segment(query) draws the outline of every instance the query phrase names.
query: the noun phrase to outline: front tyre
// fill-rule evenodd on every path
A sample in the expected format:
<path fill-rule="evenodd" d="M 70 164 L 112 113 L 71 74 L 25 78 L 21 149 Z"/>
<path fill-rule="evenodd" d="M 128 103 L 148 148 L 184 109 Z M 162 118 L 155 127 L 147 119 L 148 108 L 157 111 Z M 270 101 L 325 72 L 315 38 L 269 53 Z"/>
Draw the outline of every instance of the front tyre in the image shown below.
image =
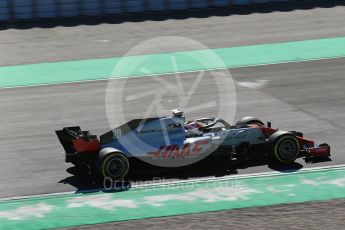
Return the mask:
<path fill-rule="evenodd" d="M 100 156 L 99 163 L 100 163 L 98 168 L 100 173 L 103 178 L 110 178 L 113 180 L 120 180 L 125 178 L 129 171 L 130 165 L 128 160 L 126 156 L 125 157 L 122 153 L 116 152 L 112 152 L 114 153 L 109 153 L 104 156 Z"/>
<path fill-rule="evenodd" d="M 235 123 L 237 124 L 235 125 L 249 125 L 253 124 L 258 125 L 264 125 L 264 123 L 259 119 L 255 117 L 247 116 L 248 117 L 244 117 Z"/>
<path fill-rule="evenodd" d="M 300 146 L 298 141 L 296 137 L 288 132 L 279 131 L 270 136 L 268 143 L 269 150 L 271 155 L 273 159 L 281 163 L 288 164 L 294 162 L 297 158 L 300 152 Z"/>

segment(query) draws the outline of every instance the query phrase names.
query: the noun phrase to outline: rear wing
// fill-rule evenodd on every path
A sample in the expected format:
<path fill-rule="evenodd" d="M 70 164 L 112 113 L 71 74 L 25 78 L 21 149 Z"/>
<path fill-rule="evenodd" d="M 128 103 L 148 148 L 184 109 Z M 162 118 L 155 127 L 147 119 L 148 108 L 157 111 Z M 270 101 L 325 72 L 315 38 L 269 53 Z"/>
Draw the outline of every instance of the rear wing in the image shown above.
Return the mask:
<path fill-rule="evenodd" d="M 99 141 L 96 135 L 92 135 L 89 131 L 82 131 L 80 127 L 79 126 L 76 126 L 72 127 L 65 127 L 61 130 L 56 130 L 55 132 L 66 153 L 79 153 L 94 152 L 98 152 L 101 148 L 101 146 Z"/>

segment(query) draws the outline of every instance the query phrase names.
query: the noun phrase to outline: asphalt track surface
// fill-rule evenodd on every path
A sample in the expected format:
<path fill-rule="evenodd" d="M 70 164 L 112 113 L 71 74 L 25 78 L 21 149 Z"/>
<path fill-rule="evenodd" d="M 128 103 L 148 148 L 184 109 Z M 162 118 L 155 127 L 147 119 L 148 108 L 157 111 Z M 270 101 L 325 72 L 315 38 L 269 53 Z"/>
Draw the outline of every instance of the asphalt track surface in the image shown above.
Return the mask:
<path fill-rule="evenodd" d="M 218 15 L 195 13 L 194 17 L 182 17 L 175 19 L 151 20 L 147 19 L 120 23 L 111 21 L 97 25 L 63 25 L 46 29 L 38 27 L 30 29 L 11 29 L 0 31 L 0 66 L 54 61 L 117 56 L 123 54 L 134 45 L 148 38 L 166 35 L 186 36 L 200 41 L 212 48 L 340 36 L 345 36 L 344 8 L 343 3 L 339 3 L 337 7 L 297 7 L 291 11 L 277 9 L 266 13 L 253 11 L 246 14 Z M 70 166 L 63 162 L 62 149 L 54 135 L 54 130 L 63 126 L 79 124 L 98 134 L 109 130 L 104 111 L 104 93 L 106 81 L 0 90 L 1 119 L 0 126 L 2 131 L 0 173 L 1 188 L 0 197 L 6 197 L 77 190 L 91 187 L 84 179 L 74 176 L 71 169 L 65 172 Z M 301 129 L 309 137 L 321 142 L 326 141 L 332 145 L 332 161 L 313 164 L 306 164 L 299 159 L 297 167 L 308 167 L 341 164 L 345 163 L 344 151 L 345 96 L 343 92 L 345 64 L 345 58 L 332 60 L 315 61 L 236 69 L 230 70 L 237 83 L 238 108 L 236 117 L 251 114 L 266 120 L 271 120 L 274 126 L 284 129 Z M 315 215 L 320 215 L 312 223 L 308 220 L 308 228 L 320 229 L 324 226 L 330 229 L 340 229 L 343 221 L 343 199 L 336 203 L 328 202 L 324 205 L 293 205 L 291 210 L 286 206 L 279 206 L 275 213 L 264 215 L 258 218 L 258 212 L 269 211 L 272 207 L 231 211 L 220 214 L 202 214 L 162 219 L 165 225 L 169 220 L 172 226 L 187 221 L 194 228 L 213 227 L 217 215 L 221 226 L 232 214 L 238 217 L 237 222 L 232 218 L 231 226 L 241 226 L 244 221 L 254 228 L 266 228 L 265 221 L 272 220 L 272 216 L 277 218 L 275 229 L 282 226 L 293 228 L 290 223 L 295 223 L 298 229 L 306 226 L 298 224 L 298 220 L 306 222 L 303 218 L 305 212 L 296 214 L 296 210 L 306 210 L 309 218 Z M 240 174 L 276 170 L 266 166 L 255 166 L 237 170 Z M 197 101 L 208 100 L 207 95 L 214 95 L 216 89 L 212 88 L 207 92 L 199 92 L 195 95 Z M 130 115 L 135 115 L 145 107 L 145 103 L 140 103 L 128 110 Z M 328 212 L 331 206 L 340 211 L 326 218 L 317 211 Z M 257 83 L 258 78 L 266 83 L 256 89 L 248 88 L 248 82 Z M 209 115 L 213 111 L 205 109 L 191 114 L 195 117 Z M 193 82 L 195 74 L 185 74 L 186 87 Z M 130 79 L 139 85 L 149 86 L 145 78 Z M 121 226 L 144 226 L 143 222 L 125 223 Z M 165 76 L 165 78 L 174 81 L 174 77 Z M 156 51 L 166 51 L 163 46 Z M 149 225 L 153 222 L 149 220 L 144 222 Z M 208 85 L 207 78 L 203 84 Z M 211 216 L 208 222 L 206 216 Z"/>
<path fill-rule="evenodd" d="M 251 7 L 245 6 L 239 9 L 233 8 L 216 9 L 208 11 L 194 11 L 160 15 L 132 16 L 128 15 L 121 19 L 113 18 L 76 20 L 28 23 L 3 27 L 10 29 L 0 31 L 0 66 L 58 61 L 88 59 L 92 58 L 120 56 L 139 43 L 148 39 L 161 36 L 184 36 L 198 41 L 212 48 L 217 48 L 247 45 L 305 40 L 341 36 L 345 36 L 344 2 L 331 0 L 321 1 L 302 1 L 302 3 L 283 3 L 256 5 Z M 169 51 L 177 51 L 181 49 L 178 43 L 176 47 L 157 46 L 157 53 Z"/>
<path fill-rule="evenodd" d="M 172 19 L 160 21 L 144 20 L 137 22 L 125 22 L 117 24 L 107 23 L 92 25 L 59 26 L 50 28 L 12 29 L 0 31 L 0 65 L 6 65 L 50 61 L 114 56 L 120 55 L 139 42 L 156 36 L 169 35 L 187 36 L 198 40 L 212 48 L 218 47 L 310 39 L 345 35 L 343 15 L 344 7 L 338 0 L 335 6 L 330 8 L 313 6 L 305 7 L 298 5 L 287 11 L 282 8 L 272 8 L 273 12 L 257 13 L 255 9 L 247 14 L 229 14 L 214 16 L 206 14 L 205 18 L 196 18 L 200 13 L 196 12 L 194 17 L 182 19 Z M 93 187 L 85 181 L 70 174 L 74 170 L 64 171 L 71 167 L 63 162 L 62 149 L 54 135 L 54 130 L 65 126 L 78 124 L 98 134 L 103 133 L 109 129 L 105 114 L 104 102 L 106 81 L 99 82 L 44 86 L 0 90 L 0 101 L 2 108 L 1 126 L 3 135 L 0 141 L 1 146 L 0 181 L 7 181 L 1 185 L 0 197 L 4 197 L 66 191 Z M 237 82 L 254 82 L 261 80 L 266 83 L 261 89 L 252 89 L 237 85 L 238 101 L 237 117 L 251 114 L 266 120 L 271 120 L 273 124 L 282 129 L 301 129 L 308 136 L 322 142 L 327 141 L 332 145 L 333 161 L 315 164 L 318 166 L 328 164 L 340 164 L 345 162 L 343 154 L 344 110 L 345 97 L 343 93 L 344 59 L 327 60 L 236 69 L 230 70 Z M 139 100 L 126 114 L 140 118 L 140 112 L 145 111 L 146 101 Z M 211 95 L 219 94 L 216 88 L 209 88 L 198 92 L 194 97 L 196 101 L 206 100 Z M 128 90 L 135 90 L 135 85 L 151 88 L 148 78 L 130 79 L 133 84 Z M 257 172 L 270 170 L 266 165 L 239 170 L 239 173 Z M 206 109 L 193 114 L 185 114 L 193 117 L 213 115 L 212 110 Z M 195 74 L 184 74 L 186 87 L 194 82 Z M 176 106 L 171 102 L 165 104 L 166 110 Z M 175 80 L 174 76 L 168 76 L 163 79 Z M 314 166 L 303 164 L 304 168 Z M 208 85 L 206 77 L 203 85 Z"/>
<path fill-rule="evenodd" d="M 0 125 L 6 135 L 1 138 L 2 154 L 0 180 L 7 182 L 1 186 L 1 197 L 15 196 L 66 191 L 90 188 L 83 180 L 70 174 L 73 170 L 64 171 L 71 166 L 64 163 L 62 148 L 55 137 L 54 130 L 69 125 L 79 125 L 88 129 L 97 134 L 104 133 L 110 129 L 105 114 L 105 92 L 107 81 L 98 81 L 94 82 L 9 89 L 0 90 L 0 103 L 4 108 Z M 236 117 L 241 117 L 247 115 L 253 115 L 263 119 L 272 121 L 274 126 L 284 130 L 302 130 L 306 136 L 321 142 L 328 142 L 332 147 L 333 161 L 307 165 L 301 160 L 297 167 L 309 167 L 345 163 L 345 158 L 343 152 L 344 147 L 345 97 L 343 93 L 345 64 L 345 59 L 326 60 L 235 69 L 230 70 L 236 83 L 238 100 Z M 214 95 L 222 95 L 214 83 L 213 77 L 209 76 L 210 72 L 206 72 L 205 77 L 201 80 L 198 90 L 192 96 L 189 106 L 199 106 L 201 102 L 210 102 Z M 125 95 L 136 95 L 139 90 L 149 90 L 160 85 L 155 78 L 141 78 L 127 79 Z M 126 118 L 141 117 L 148 107 L 148 97 L 140 97 L 132 103 L 127 102 L 123 108 Z M 218 115 L 214 111 L 214 107 L 207 107 L 185 114 L 190 118 Z M 162 99 L 163 109 L 167 111 L 179 102 L 174 100 L 176 94 L 167 93 Z M 196 73 L 181 74 L 183 83 L 186 89 L 190 88 L 196 78 Z M 242 169 L 238 169 L 238 173 L 245 173 L 258 172 L 270 170 L 267 166 L 255 166 Z M 161 77 L 172 83 L 176 82 L 175 74 Z M 258 89 L 253 89 L 252 85 L 261 81 L 266 82 Z"/>

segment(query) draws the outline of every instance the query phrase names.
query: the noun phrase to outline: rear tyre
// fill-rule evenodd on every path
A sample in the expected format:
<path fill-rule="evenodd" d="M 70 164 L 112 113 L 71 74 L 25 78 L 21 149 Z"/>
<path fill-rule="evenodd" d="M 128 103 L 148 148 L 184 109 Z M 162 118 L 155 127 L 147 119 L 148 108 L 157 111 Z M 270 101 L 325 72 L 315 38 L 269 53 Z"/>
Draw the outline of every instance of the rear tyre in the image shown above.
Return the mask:
<path fill-rule="evenodd" d="M 268 146 L 271 157 L 276 161 L 284 164 L 288 164 L 294 162 L 297 158 L 300 152 L 300 146 L 298 141 L 296 137 L 293 135 L 287 132 L 282 131 L 278 131 L 269 137 Z"/>
<path fill-rule="evenodd" d="M 122 153 L 116 152 L 111 152 L 113 153 L 109 153 L 104 156 L 100 155 L 98 161 L 99 159 L 99 165 L 98 170 L 100 175 L 104 178 L 110 178 L 113 180 L 121 180 L 125 178 L 129 171 L 130 165 L 128 160 L 126 156 L 125 157 Z"/>

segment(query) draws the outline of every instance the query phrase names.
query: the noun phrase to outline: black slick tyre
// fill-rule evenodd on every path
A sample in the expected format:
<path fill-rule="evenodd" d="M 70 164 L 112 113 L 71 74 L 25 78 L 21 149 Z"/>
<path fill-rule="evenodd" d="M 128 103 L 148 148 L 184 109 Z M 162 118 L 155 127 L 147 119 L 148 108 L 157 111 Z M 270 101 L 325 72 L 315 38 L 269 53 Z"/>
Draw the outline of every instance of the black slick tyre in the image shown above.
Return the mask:
<path fill-rule="evenodd" d="M 259 119 L 254 117 L 246 116 L 248 117 L 244 117 L 235 123 L 237 124 L 235 125 L 248 125 L 252 124 L 263 125 L 265 124 Z"/>
<path fill-rule="evenodd" d="M 273 134 L 269 137 L 268 144 L 268 149 L 271 157 L 276 161 L 280 163 L 287 164 L 294 162 L 297 159 L 300 152 L 300 146 L 296 136 L 288 132 L 282 131 L 277 131 L 277 132 Z"/>
<path fill-rule="evenodd" d="M 105 178 L 109 178 L 113 180 L 121 180 L 125 178 L 129 171 L 130 167 L 129 161 L 128 160 L 126 156 L 119 152 L 112 152 L 104 155 L 100 154 L 98 157 L 98 164 L 97 170 L 101 177 Z"/>

